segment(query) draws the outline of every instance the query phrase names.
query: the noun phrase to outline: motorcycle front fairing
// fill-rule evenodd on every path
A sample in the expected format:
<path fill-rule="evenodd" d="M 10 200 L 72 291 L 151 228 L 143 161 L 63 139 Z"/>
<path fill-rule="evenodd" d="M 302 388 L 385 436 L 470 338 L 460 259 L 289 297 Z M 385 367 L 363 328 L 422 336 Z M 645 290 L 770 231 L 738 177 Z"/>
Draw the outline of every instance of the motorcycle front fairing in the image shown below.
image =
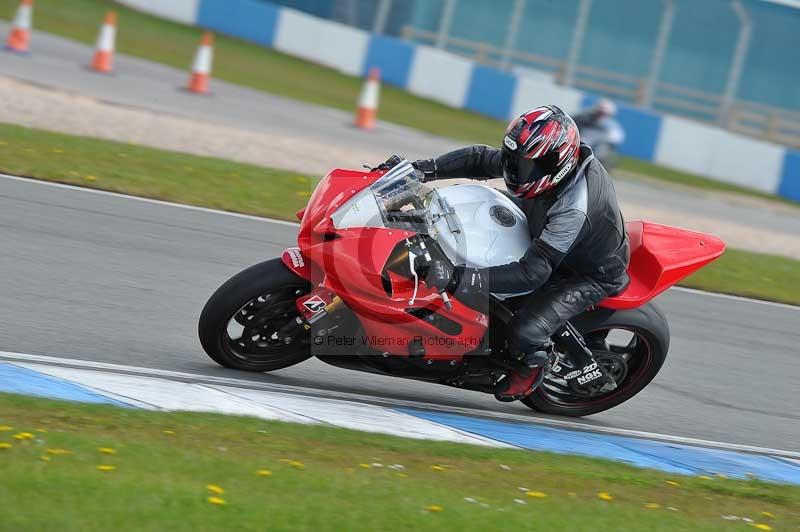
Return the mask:
<path fill-rule="evenodd" d="M 424 186 L 415 176 L 410 164 L 406 162 L 386 173 L 379 172 L 363 173 L 337 170 L 324 177 L 312 195 L 302 218 L 298 242 L 303 264 L 303 272 L 312 283 L 333 290 L 358 318 L 364 330 L 359 342 L 377 351 L 404 356 L 413 351 L 431 359 L 458 359 L 481 344 L 488 325 L 487 316 L 455 300 L 448 310 L 436 291 L 388 268 L 389 263 L 408 258 L 408 243 L 421 235 L 435 240 L 436 232 L 428 207 L 436 197 L 435 190 Z M 283 262 L 297 273 L 301 269 L 294 266 L 288 250 Z"/>

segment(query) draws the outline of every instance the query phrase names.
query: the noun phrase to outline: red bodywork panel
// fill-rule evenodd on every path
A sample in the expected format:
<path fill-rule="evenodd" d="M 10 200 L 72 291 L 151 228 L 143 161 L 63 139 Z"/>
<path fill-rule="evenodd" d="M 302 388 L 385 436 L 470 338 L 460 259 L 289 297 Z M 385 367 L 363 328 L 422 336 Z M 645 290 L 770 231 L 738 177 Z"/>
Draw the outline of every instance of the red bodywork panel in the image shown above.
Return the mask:
<path fill-rule="evenodd" d="M 628 270 L 631 281 L 627 289 L 617 296 L 602 301 L 598 306 L 613 309 L 629 309 L 642 306 L 662 292 L 694 272 L 721 256 L 725 249 L 725 243 L 718 238 L 710 235 L 643 221 L 634 221 L 626 224 L 631 248 L 631 258 Z"/>
<path fill-rule="evenodd" d="M 374 340 L 373 349 L 396 355 L 408 356 L 411 341 L 421 341 L 426 349 L 425 358 L 458 360 L 466 353 L 475 349 L 482 340 L 488 326 L 488 317 L 452 298 L 452 308 L 447 310 L 437 292 L 421 284 L 412 306 L 413 282 L 391 272 L 386 279 L 381 275 L 396 247 L 414 233 L 404 230 L 381 228 L 335 228 L 331 216 L 346 201 L 381 177 L 382 172 L 366 173 L 336 169 L 321 181 L 310 198 L 307 207 L 296 214 L 301 221 L 297 248 L 288 248 L 281 259 L 295 273 L 307 279 L 315 286 L 334 291 L 356 315 L 364 328 L 364 339 Z M 724 243 L 716 237 L 647 222 L 631 222 L 626 225 L 631 242 L 630 285 L 622 294 L 601 302 L 599 306 L 615 309 L 628 309 L 640 306 L 688 275 L 720 256 L 724 250 Z M 449 334 L 409 312 L 423 310 L 444 317 L 457 332 Z"/>

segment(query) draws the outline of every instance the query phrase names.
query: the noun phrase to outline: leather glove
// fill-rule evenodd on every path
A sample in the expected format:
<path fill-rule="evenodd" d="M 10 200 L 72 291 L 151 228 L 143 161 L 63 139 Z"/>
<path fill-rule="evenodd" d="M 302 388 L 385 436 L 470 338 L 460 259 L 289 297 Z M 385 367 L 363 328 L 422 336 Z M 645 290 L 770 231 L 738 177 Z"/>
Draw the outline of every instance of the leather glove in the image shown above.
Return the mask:
<path fill-rule="evenodd" d="M 421 272 L 425 283 L 429 288 L 434 288 L 438 291 L 448 290 L 453 282 L 454 267 L 447 261 L 437 259 L 432 261 L 421 268 L 423 271 Z"/>
<path fill-rule="evenodd" d="M 391 156 L 384 162 L 380 164 L 375 167 L 371 168 L 371 171 L 386 171 L 390 170 L 396 166 L 403 161 L 403 157 L 395 154 Z"/>
<path fill-rule="evenodd" d="M 429 159 L 423 159 L 412 162 L 412 166 L 417 170 L 417 174 L 421 182 L 428 182 L 436 179 L 437 167 L 435 159 L 431 158 Z"/>
<path fill-rule="evenodd" d="M 454 295 L 464 297 L 484 294 L 488 294 L 488 282 L 483 273 L 477 268 L 468 268 L 464 266 L 457 266 L 453 274 L 453 278 L 456 282 L 454 288 Z"/>

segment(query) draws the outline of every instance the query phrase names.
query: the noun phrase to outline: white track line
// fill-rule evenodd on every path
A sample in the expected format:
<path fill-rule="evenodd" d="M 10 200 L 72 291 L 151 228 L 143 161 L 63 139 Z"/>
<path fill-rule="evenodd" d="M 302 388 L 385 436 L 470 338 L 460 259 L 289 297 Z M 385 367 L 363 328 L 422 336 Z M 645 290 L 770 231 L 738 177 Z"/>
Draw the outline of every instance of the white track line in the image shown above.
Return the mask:
<path fill-rule="evenodd" d="M 714 441 L 624 429 L 596 426 L 569 420 L 550 419 L 458 407 L 444 406 L 420 402 L 364 395 L 338 391 L 268 383 L 158 369 L 39 355 L 0 351 L 0 360 L 21 361 L 62 366 L 158 377 L 201 383 L 226 385 L 310 396 L 322 397 L 395 407 L 414 408 L 423 410 L 434 411 L 533 424 L 586 432 L 641 438 L 664 442 L 796 459 L 800 459 L 800 452 Z"/>
<path fill-rule="evenodd" d="M 152 204 L 189 210 L 211 214 L 228 216 L 238 218 L 259 221 L 293 227 L 299 227 L 298 223 L 289 221 L 244 214 L 189 205 L 101 190 L 60 183 L 50 182 L 29 178 L 0 174 L 0 178 L 23 182 L 31 184 L 65 189 L 87 193 Z M 673 287 L 669 290 L 704 296 L 762 305 L 789 310 L 800 311 L 800 306 L 760 300 L 737 296 L 681 287 Z"/>

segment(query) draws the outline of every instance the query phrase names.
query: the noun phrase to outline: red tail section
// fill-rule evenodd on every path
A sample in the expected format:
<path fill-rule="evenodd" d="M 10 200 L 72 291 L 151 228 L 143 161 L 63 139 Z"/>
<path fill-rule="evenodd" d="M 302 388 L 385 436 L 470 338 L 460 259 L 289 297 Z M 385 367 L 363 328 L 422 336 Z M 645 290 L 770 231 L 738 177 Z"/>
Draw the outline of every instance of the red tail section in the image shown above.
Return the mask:
<path fill-rule="evenodd" d="M 619 295 L 602 301 L 598 306 L 614 309 L 627 309 L 639 307 L 679 281 L 721 256 L 725 248 L 724 242 L 718 238 L 710 235 L 643 221 L 637 221 L 626 224 L 631 246 L 631 258 L 629 269 L 631 280 L 629 287 Z"/>

